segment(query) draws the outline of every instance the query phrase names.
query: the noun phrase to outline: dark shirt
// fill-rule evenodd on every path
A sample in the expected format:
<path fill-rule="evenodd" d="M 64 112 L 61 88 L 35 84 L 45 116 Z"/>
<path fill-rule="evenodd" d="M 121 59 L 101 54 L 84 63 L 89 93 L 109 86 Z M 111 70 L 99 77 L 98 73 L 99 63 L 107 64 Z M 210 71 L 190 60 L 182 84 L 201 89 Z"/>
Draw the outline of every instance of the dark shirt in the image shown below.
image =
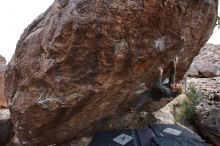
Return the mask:
<path fill-rule="evenodd" d="M 156 79 L 154 84 L 151 89 L 151 94 L 154 100 L 160 100 L 161 98 L 165 98 L 176 97 L 177 95 L 176 93 L 172 92 L 171 88 L 171 84 L 175 83 L 176 68 L 173 67 L 170 72 L 169 78 L 169 82 L 165 84 L 162 83 L 162 76 L 161 78 L 158 74 L 158 77 Z"/>

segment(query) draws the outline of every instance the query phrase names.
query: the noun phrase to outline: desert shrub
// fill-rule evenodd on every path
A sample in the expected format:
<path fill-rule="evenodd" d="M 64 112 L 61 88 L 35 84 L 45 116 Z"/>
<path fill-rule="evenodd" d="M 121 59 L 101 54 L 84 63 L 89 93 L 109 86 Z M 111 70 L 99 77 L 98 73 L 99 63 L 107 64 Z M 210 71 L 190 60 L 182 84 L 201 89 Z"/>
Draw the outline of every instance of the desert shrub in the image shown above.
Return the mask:
<path fill-rule="evenodd" d="M 217 15 L 216 24 L 220 30 L 220 16 L 218 16 Z"/>
<path fill-rule="evenodd" d="M 195 88 L 196 87 L 192 85 L 191 84 L 189 88 L 186 92 L 186 96 L 187 94 L 188 99 L 181 103 L 180 106 L 182 113 L 179 115 L 175 117 L 176 121 L 181 123 L 183 124 L 187 123 L 190 124 L 194 124 L 195 119 L 196 115 L 195 110 L 195 106 L 197 106 L 205 97 L 204 93 L 201 91 Z"/>

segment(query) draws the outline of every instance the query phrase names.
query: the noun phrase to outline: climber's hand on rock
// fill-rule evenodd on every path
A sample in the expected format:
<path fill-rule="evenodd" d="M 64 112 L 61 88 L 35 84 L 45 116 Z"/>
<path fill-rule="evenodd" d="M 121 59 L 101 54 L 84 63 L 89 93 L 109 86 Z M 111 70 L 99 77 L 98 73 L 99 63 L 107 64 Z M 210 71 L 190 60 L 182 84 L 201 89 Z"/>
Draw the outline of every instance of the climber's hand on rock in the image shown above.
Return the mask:
<path fill-rule="evenodd" d="M 161 67 L 158 68 L 159 74 L 162 78 L 163 71 L 163 68 Z"/>
<path fill-rule="evenodd" d="M 173 60 L 173 64 L 175 68 L 177 64 L 179 60 L 180 59 L 176 56 Z"/>
<path fill-rule="evenodd" d="M 177 55 L 175 58 L 175 63 L 178 63 L 179 59 L 179 57 Z"/>

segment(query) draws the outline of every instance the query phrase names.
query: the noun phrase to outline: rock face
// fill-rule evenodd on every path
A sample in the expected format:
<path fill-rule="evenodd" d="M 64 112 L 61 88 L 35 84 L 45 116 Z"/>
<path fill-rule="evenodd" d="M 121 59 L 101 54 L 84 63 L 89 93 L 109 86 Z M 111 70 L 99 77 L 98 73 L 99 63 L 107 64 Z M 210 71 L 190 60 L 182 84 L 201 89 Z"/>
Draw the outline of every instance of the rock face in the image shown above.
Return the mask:
<path fill-rule="evenodd" d="M 196 108 L 196 126 L 199 130 L 202 135 L 208 140 L 208 142 L 214 144 L 212 145 L 220 146 L 220 123 L 219 125 L 220 117 L 220 82 L 220 45 L 218 45 L 206 44 L 201 50 L 198 56 L 195 57 L 191 66 L 187 74 L 190 76 L 187 80 L 187 86 L 193 85 L 194 86 L 205 94 L 209 100 L 202 101 Z"/>
<path fill-rule="evenodd" d="M 5 146 L 6 143 L 10 141 L 10 140 L 13 135 L 13 127 L 10 117 L 10 113 L 8 109 L 0 109 L 0 144 L 1 146 Z"/>
<path fill-rule="evenodd" d="M 156 70 L 158 66 L 163 66 L 166 74 L 168 70 L 170 62 L 176 55 L 180 56 L 180 62 L 178 68 L 178 81 L 182 78 L 192 61 L 194 56 L 198 54 L 200 49 L 206 42 L 212 33 L 217 13 L 217 1 L 205 0 L 196 1 L 188 0 L 168 0 L 164 1 L 152 0 L 145 1 L 135 0 L 115 0 L 111 1 L 105 0 L 55 0 L 52 6 L 43 14 L 36 19 L 23 33 L 17 45 L 15 53 L 6 70 L 6 84 L 5 91 L 10 107 L 11 115 L 16 134 L 23 144 L 30 145 L 45 145 L 64 142 L 73 138 L 90 135 L 96 131 L 110 129 L 127 127 L 132 121 L 125 120 L 128 114 L 127 108 L 134 99 L 133 94 L 139 87 L 141 83 L 146 82 L 146 86 L 150 87 L 154 79 Z M 149 110 L 154 107 L 148 106 Z"/>
<path fill-rule="evenodd" d="M 23 146 L 19 141 L 17 137 L 16 136 L 15 134 L 11 139 L 10 142 L 7 143 L 6 146 Z M 65 146 L 65 145 L 64 144 L 64 146 Z"/>
<path fill-rule="evenodd" d="M 190 67 L 189 72 L 188 70 L 188 75 L 192 77 L 203 77 L 207 78 L 216 77 L 220 76 L 220 45 L 206 44 L 201 50 L 198 56 L 195 57 L 191 66 Z"/>
<path fill-rule="evenodd" d="M 177 106 L 185 100 L 187 99 L 187 96 L 184 94 L 180 94 L 182 95 L 177 96 L 175 99 L 170 102 L 165 106 L 159 110 L 155 112 L 152 113 L 153 116 L 155 121 L 154 122 L 154 123 L 165 124 L 175 124 L 175 120 L 174 115 L 176 113 L 176 109 L 175 107 Z"/>
<path fill-rule="evenodd" d="M 4 93 L 4 74 L 6 67 L 6 61 L 4 57 L 0 55 L 0 107 L 7 107 L 7 104 L 6 99 Z"/>
<path fill-rule="evenodd" d="M 193 85 L 194 86 L 201 91 L 209 98 L 209 97 L 213 97 L 216 94 L 220 94 L 220 77 L 215 77 L 213 78 L 188 78 L 187 81 L 187 87 L 188 89 L 190 85 Z"/>
<path fill-rule="evenodd" d="M 205 101 L 201 103 L 196 107 L 196 114 L 197 118 L 196 123 L 197 121 L 197 126 L 199 129 L 202 135 L 207 138 L 207 140 L 211 143 L 216 146 L 220 146 L 220 121 L 220 102 L 206 101 Z"/>

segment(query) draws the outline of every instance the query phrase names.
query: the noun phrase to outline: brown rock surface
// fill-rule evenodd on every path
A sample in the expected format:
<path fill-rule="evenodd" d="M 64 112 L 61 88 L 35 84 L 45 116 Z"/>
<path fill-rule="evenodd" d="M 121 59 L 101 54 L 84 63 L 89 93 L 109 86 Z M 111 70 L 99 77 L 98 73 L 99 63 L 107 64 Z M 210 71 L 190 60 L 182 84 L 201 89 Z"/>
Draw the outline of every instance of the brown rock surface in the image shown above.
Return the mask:
<path fill-rule="evenodd" d="M 159 110 L 155 112 L 152 113 L 155 121 L 154 122 L 154 123 L 165 124 L 175 124 L 175 119 L 174 115 L 176 111 L 175 110 L 177 109 L 173 108 L 177 106 L 185 100 L 187 100 L 187 96 L 184 94 L 182 94 L 178 96 L 170 102 L 165 106 Z"/>
<path fill-rule="evenodd" d="M 0 108 L 3 107 L 5 108 L 6 106 L 7 108 L 7 104 L 6 99 L 4 93 L 4 74 L 6 67 L 6 61 L 4 57 L 0 55 Z"/>
<path fill-rule="evenodd" d="M 61 146 L 88 146 L 92 139 L 90 136 L 90 138 L 85 137 L 75 140 L 72 141 L 64 144 L 59 145 Z"/>
<path fill-rule="evenodd" d="M 11 139 L 10 142 L 7 143 L 6 146 L 23 146 L 19 141 L 17 137 L 16 136 L 15 134 Z M 51 146 L 52 146 L 52 145 L 51 144 Z M 78 144 L 78 146 L 79 146 L 79 145 Z M 86 144 L 86 146 L 87 146 L 87 145 Z"/>
<path fill-rule="evenodd" d="M 188 89 L 191 85 L 197 88 L 198 90 L 203 92 L 205 96 L 206 95 L 209 99 L 209 97 L 212 97 L 217 94 L 220 94 L 220 77 L 208 78 L 196 78 L 192 77 L 194 78 L 188 78 L 187 81 L 187 87 Z"/>
<path fill-rule="evenodd" d="M 199 54 L 194 58 L 192 63 L 188 72 L 187 72 L 189 76 L 194 77 L 203 77 L 208 78 L 220 76 L 220 45 L 206 44 L 201 50 Z"/>
<path fill-rule="evenodd" d="M 10 113 L 8 109 L 0 109 L 0 146 L 5 146 L 6 143 L 10 141 L 10 140 L 13 135 L 13 127 L 10 117 Z"/>
<path fill-rule="evenodd" d="M 178 81 L 182 78 L 191 63 L 193 58 L 199 51 L 209 38 L 212 33 L 217 13 L 217 1 L 168 0 L 164 1 L 152 0 L 147 1 L 133 0 L 115 0 L 111 1 L 105 0 L 55 0 L 53 5 L 43 14 L 36 19 L 23 33 L 17 45 L 15 53 L 6 70 L 6 87 L 5 91 L 10 107 L 12 120 L 15 126 L 15 132 L 20 140 L 26 145 L 45 145 L 64 142 L 73 138 L 90 135 L 98 130 L 128 127 L 132 121 L 127 119 L 132 119 L 133 114 L 128 114 L 127 108 L 133 100 L 133 93 L 138 89 L 140 84 L 146 81 L 146 86 L 150 87 L 155 76 L 155 71 L 159 65 L 164 67 L 166 74 L 170 62 L 176 55 L 180 56 L 180 63 L 178 69 Z M 157 102 L 158 108 L 161 108 L 160 102 Z M 149 106 L 149 110 L 154 107 Z"/>
<path fill-rule="evenodd" d="M 220 102 L 216 102 L 210 101 L 207 100 L 199 104 L 196 108 L 196 119 L 197 126 L 199 129 L 201 133 L 208 141 L 209 142 L 216 146 L 220 146 L 220 109 Z"/>
<path fill-rule="evenodd" d="M 220 118 L 220 104 L 219 100 L 220 90 L 220 77 L 215 77 L 213 78 L 188 78 L 187 81 L 187 86 L 188 88 L 191 84 L 192 85 L 198 89 L 198 90 L 203 92 L 210 100 L 206 100 L 201 102 L 196 108 L 196 126 L 200 131 L 200 132 L 208 141 L 208 142 L 213 144 L 217 146 L 219 146 L 220 142 L 220 126 L 219 122 Z"/>

